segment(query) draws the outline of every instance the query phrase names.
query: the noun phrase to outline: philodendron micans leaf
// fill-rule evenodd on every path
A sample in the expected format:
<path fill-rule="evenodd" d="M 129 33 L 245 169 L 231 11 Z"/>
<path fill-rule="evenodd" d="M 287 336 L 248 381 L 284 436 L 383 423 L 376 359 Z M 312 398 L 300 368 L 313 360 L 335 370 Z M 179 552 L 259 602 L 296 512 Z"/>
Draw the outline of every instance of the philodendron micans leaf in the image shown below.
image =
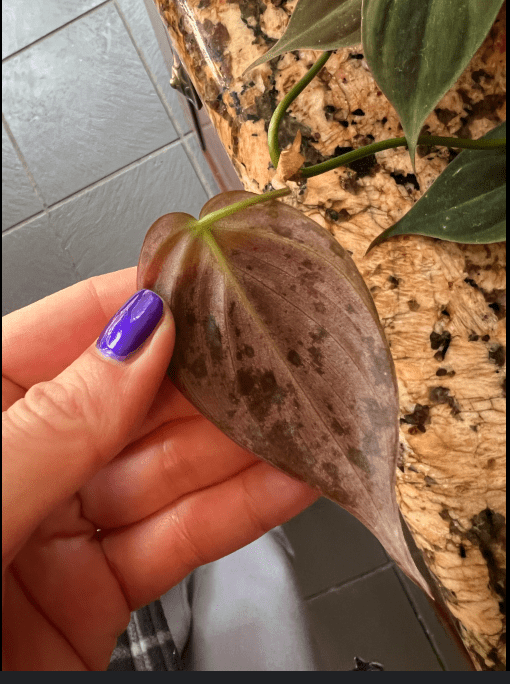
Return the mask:
<path fill-rule="evenodd" d="M 364 55 L 378 85 L 395 108 L 400 118 L 405 136 L 409 144 L 409 151 L 413 165 L 417 140 L 425 120 L 442 97 L 458 79 L 485 38 L 504 0 L 363 0 L 362 19 L 362 39 Z"/>
<path fill-rule="evenodd" d="M 266 53 L 249 66 L 248 70 L 287 52 L 300 49 L 310 49 L 328 51 L 361 43 L 361 0 L 299 0 L 292 14 L 290 21 L 282 38 Z"/>
<path fill-rule="evenodd" d="M 167 214 L 156 221 L 147 233 L 140 256 L 137 285 L 157 292 L 169 305 L 176 323 L 175 349 L 169 369 L 171 379 L 191 403 L 233 441 L 295 477 L 315 487 L 360 519 L 377 537 L 403 570 L 427 591 L 427 587 L 409 553 L 401 528 L 395 494 L 399 407 L 394 365 L 371 296 L 352 259 L 329 233 L 299 211 L 274 200 L 249 207 L 215 223 L 211 228 L 200 231 L 192 229 L 196 220 L 185 214 Z M 203 208 L 201 216 L 255 195 L 235 190 L 213 197 Z"/>
<path fill-rule="evenodd" d="M 399 235 L 411 234 L 427 236 L 454 242 L 474 244 L 487 244 L 506 240 L 506 147 L 489 150 L 464 150 L 450 163 L 433 184 L 411 209 L 395 224 L 379 235 L 371 244 L 368 251 L 390 238 Z M 506 138 L 506 121 L 487 133 L 483 138 Z"/>

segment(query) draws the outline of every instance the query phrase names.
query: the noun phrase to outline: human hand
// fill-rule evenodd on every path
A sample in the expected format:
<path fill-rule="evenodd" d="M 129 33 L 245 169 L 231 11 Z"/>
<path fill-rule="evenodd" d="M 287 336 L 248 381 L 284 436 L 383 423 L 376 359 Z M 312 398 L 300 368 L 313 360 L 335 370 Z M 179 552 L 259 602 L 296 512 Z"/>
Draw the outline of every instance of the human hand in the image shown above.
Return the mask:
<path fill-rule="evenodd" d="M 4 670 L 99 670 L 107 668 L 118 635 L 125 629 L 132 611 L 156 599 L 198 566 L 227 555 L 298 513 L 317 498 L 318 493 L 266 464 L 232 442 L 202 416 L 177 391 L 165 373 L 173 349 L 174 323 L 166 304 L 158 326 L 141 349 L 122 362 L 103 355 L 93 343 L 110 318 L 136 289 L 136 269 L 132 268 L 84 281 L 3 318 L 3 538 L 2 545 Z"/>

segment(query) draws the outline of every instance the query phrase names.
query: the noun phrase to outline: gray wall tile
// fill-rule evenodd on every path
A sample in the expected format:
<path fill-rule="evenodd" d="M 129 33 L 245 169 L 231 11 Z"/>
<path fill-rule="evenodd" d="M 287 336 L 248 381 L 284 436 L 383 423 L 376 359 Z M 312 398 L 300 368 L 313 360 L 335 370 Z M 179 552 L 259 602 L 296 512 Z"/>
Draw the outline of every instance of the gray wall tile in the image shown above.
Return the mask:
<path fill-rule="evenodd" d="M 2 231 L 42 211 L 43 205 L 39 197 L 38 197 L 3 125 L 2 126 Z"/>
<path fill-rule="evenodd" d="M 62 249 L 47 215 L 43 215 L 17 228 L 2 235 L 2 316 L 23 307 L 73 284 L 78 281 L 71 259 Z"/>
<path fill-rule="evenodd" d="M 4 66 L 3 84 L 4 94 L 4 111 L 12 132 L 48 205 L 60 200 L 176 139 L 177 135 L 140 60 L 115 7 L 107 5 L 60 30 L 7 61 Z"/>
<path fill-rule="evenodd" d="M 163 214 L 177 211 L 184 212 L 197 216 L 207 197 L 180 144 L 174 144 L 165 150 L 156 153 L 146 160 L 51 210 L 50 215 L 65 248 L 71 256 L 81 279 L 136 265 L 145 235 L 151 224 Z"/>
<path fill-rule="evenodd" d="M 446 670 L 451 671 L 472 671 L 470 659 L 461 651 L 451 633 L 443 626 L 434 609 L 423 591 L 419 588 L 398 569 L 396 569 L 397 574 L 404 585 L 407 592 L 410 596 L 417 613 L 425 626 L 444 665 Z"/>
<path fill-rule="evenodd" d="M 158 93 L 169 112 L 181 135 L 190 131 L 192 127 L 189 121 L 183 112 L 179 102 L 177 93 L 169 84 L 170 75 L 158 43 L 145 5 L 144 0 L 115 0 L 115 4 L 128 26 L 129 31 L 156 84 Z M 166 31 L 161 21 L 161 30 Z"/>
<path fill-rule="evenodd" d="M 55 30 L 89 10 L 103 2 L 103 0 L 2 0 L 2 59 L 15 52 Z"/>
<path fill-rule="evenodd" d="M 391 566 L 338 589 L 333 589 L 322 595 L 307 602 L 313 630 L 324 670 L 347 671 L 354 667 L 353 658 L 357 656 L 367 661 L 379 661 L 387 671 L 442 671 L 441 667 L 408 601 Z"/>
<path fill-rule="evenodd" d="M 305 598 L 360 575 L 386 563 L 387 558 L 379 542 L 361 523 L 341 507 L 325 498 L 320 498 L 318 501 L 283 526 L 295 553 L 295 565 L 297 576 Z"/>
<path fill-rule="evenodd" d="M 199 168 L 205 182 L 207 192 L 209 197 L 212 197 L 220 193 L 220 189 L 206 159 L 205 158 L 196 134 L 186 137 L 186 142 L 189 146 L 190 152 L 193 156 L 195 162 Z"/>

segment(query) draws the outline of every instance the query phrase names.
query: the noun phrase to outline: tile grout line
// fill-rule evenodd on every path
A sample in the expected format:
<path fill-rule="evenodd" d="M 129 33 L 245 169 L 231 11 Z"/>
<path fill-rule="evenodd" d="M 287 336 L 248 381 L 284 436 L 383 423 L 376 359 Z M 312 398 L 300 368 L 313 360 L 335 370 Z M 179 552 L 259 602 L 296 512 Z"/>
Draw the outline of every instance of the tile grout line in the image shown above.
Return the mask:
<path fill-rule="evenodd" d="M 43 212 L 38 213 L 43 213 L 47 210 L 47 205 L 31 171 L 17 142 L 3 113 L 2 114 L 2 122 L 9 139 L 30 182 L 37 197 L 40 201 L 43 207 Z"/>
<path fill-rule="evenodd" d="M 182 139 L 177 139 L 143 156 L 121 168 L 68 196 L 52 204 L 47 206 L 41 211 L 2 231 L 2 235 L 5 235 L 21 228 L 30 222 L 45 215 L 49 216 L 52 211 L 70 202 L 83 196 L 87 193 L 114 179 L 118 176 L 155 157 L 165 153 L 167 151 L 182 144 Z M 193 136 L 192 131 L 184 137 Z"/>
<path fill-rule="evenodd" d="M 27 175 L 36 195 L 41 202 L 44 209 L 26 220 L 21 222 L 23 226 L 30 220 L 41 217 L 46 216 L 56 241 L 63 253 L 67 255 L 70 261 L 75 276 L 79 279 L 79 272 L 67 248 L 63 245 L 59 235 L 53 226 L 47 204 L 21 151 L 6 119 L 2 112 L 2 123 L 20 161 Z M 2 232 L 2 236 L 11 232 L 15 226 L 11 226 L 10 228 Z"/>
<path fill-rule="evenodd" d="M 373 576 L 383 571 L 393 567 L 393 563 L 389 561 L 375 568 L 345 581 L 327 588 L 316 593 L 305 597 L 304 601 L 313 601 L 316 599 L 338 590 L 351 586 L 365 579 Z"/>
<path fill-rule="evenodd" d="M 113 3 L 134 47 L 141 62 L 154 88 L 167 115 L 179 136 L 186 154 L 208 198 L 212 197 L 214 194 L 209 186 L 209 184 L 198 163 L 187 140 L 188 135 L 184 134 L 179 123 L 174 117 L 170 106 L 161 87 L 158 82 L 142 50 L 138 45 L 136 41 L 128 21 L 125 16 L 117 1 L 113 0 Z"/>
<path fill-rule="evenodd" d="M 439 664 L 443 671 L 447 671 L 448 669 L 445 664 L 439 645 L 437 644 L 433 634 L 431 633 L 422 616 L 418 606 L 400 575 L 393 565 L 393 571 L 409 602 L 417 620 L 437 659 Z"/>
<path fill-rule="evenodd" d="M 2 58 L 2 64 L 17 56 L 23 52 L 45 40 L 46 38 L 55 34 L 59 31 L 84 17 L 94 12 L 111 3 L 113 0 L 107 0 L 98 5 L 85 11 L 67 22 L 56 28 L 30 43 L 17 50 L 13 53 Z"/>

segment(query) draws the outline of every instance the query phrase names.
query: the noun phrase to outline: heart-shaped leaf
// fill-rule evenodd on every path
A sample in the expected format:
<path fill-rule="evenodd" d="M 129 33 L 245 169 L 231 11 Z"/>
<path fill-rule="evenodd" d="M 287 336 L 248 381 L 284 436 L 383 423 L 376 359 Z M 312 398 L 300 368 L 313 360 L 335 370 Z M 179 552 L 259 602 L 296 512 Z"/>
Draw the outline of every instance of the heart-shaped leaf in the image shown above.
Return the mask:
<path fill-rule="evenodd" d="M 446 168 L 429 189 L 407 213 L 395 224 L 379 235 L 371 244 L 368 251 L 390 238 L 398 235 L 411 234 L 427 236 L 460 243 L 483 244 L 504 241 L 506 237 L 506 147 L 489 150 L 463 150 Z M 506 121 L 484 136 L 484 139 L 506 138 Z"/>
<path fill-rule="evenodd" d="M 301 49 L 310 49 L 328 51 L 361 43 L 361 0 L 299 0 L 294 10 L 286 30 L 281 39 L 264 55 L 251 64 L 247 71 L 280 55 L 290 51 Z"/>
<path fill-rule="evenodd" d="M 362 43 L 367 62 L 378 85 L 395 108 L 400 118 L 405 136 L 409 144 L 409 151 L 413 165 L 418 136 L 426 118 L 450 87 L 456 82 L 489 31 L 504 0 L 363 0 L 362 19 Z"/>
<path fill-rule="evenodd" d="M 218 221 L 210 228 L 197 231 L 195 219 L 185 214 L 167 214 L 153 224 L 146 236 L 139 261 L 138 287 L 154 289 L 169 305 L 176 321 L 176 342 L 169 373 L 176 385 L 198 410 L 237 443 L 281 469 L 315 487 L 359 518 L 376 536 L 408 575 L 428 590 L 409 553 L 401 528 L 395 494 L 399 407 L 393 363 L 371 296 L 352 259 L 329 233 L 299 211 L 274 200 L 252 206 Z M 255 195 L 236 190 L 216 196 L 203 207 L 202 216 Z"/>

